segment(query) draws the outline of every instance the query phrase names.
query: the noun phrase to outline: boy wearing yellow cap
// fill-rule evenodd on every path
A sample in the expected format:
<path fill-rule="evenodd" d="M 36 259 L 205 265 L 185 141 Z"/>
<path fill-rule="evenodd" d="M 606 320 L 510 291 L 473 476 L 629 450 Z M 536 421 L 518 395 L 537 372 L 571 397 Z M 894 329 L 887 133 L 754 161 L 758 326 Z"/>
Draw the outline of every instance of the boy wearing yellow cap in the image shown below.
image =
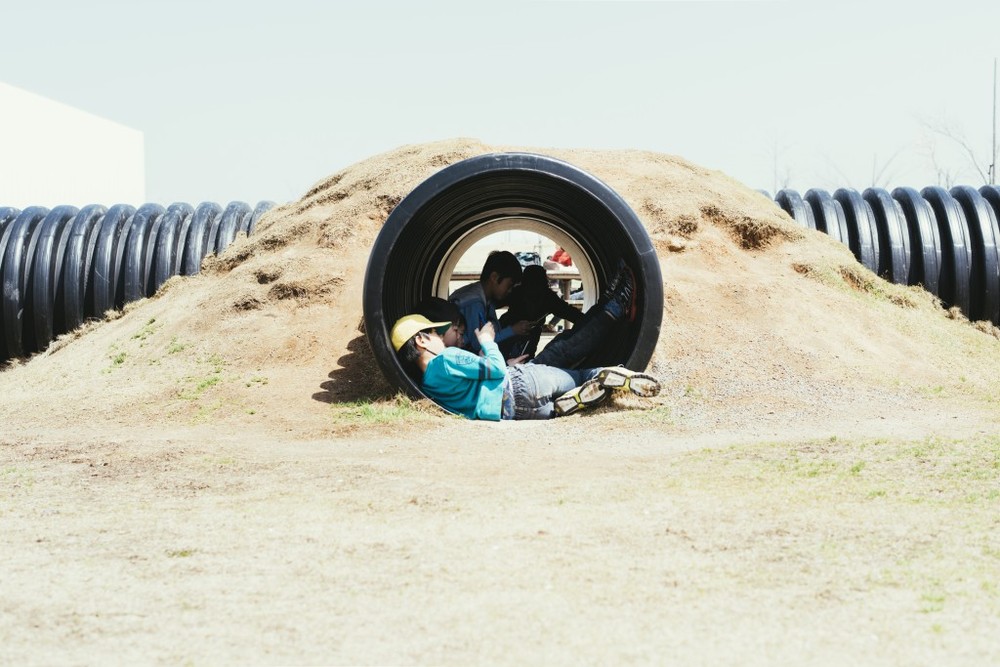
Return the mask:
<path fill-rule="evenodd" d="M 408 315 L 398 320 L 391 331 L 392 344 L 403 367 L 419 384 L 426 395 L 443 407 L 471 419 L 496 420 L 507 419 L 540 419 L 571 414 L 583 408 L 603 403 L 611 390 L 626 390 L 640 396 L 655 396 L 660 390 L 659 382 L 651 376 L 620 367 L 579 369 L 565 369 L 536 363 L 507 366 L 496 344 L 493 323 L 487 322 L 474 332 L 482 352 L 481 356 L 459 348 L 446 346 L 439 332 L 448 330 L 452 322 L 433 322 L 420 315 Z"/>

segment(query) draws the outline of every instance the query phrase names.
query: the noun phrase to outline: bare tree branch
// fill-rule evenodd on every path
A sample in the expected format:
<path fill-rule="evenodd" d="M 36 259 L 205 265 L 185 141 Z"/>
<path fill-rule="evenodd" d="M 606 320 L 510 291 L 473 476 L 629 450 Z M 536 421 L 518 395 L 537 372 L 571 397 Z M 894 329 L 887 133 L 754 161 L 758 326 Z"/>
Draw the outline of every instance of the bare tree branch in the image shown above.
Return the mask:
<path fill-rule="evenodd" d="M 886 188 L 888 184 L 894 176 L 894 172 L 888 172 L 889 168 L 896 159 L 902 153 L 903 149 L 899 148 L 882 164 L 881 168 L 878 168 L 878 158 L 877 154 L 873 154 L 871 187 Z"/>
<path fill-rule="evenodd" d="M 832 168 L 843 184 L 843 187 L 854 187 L 854 186 L 850 178 L 840 168 L 834 160 L 829 155 L 824 153 L 823 155 L 828 167 Z"/>
<path fill-rule="evenodd" d="M 987 172 L 988 166 L 984 169 L 984 163 L 980 161 L 961 130 L 943 120 L 925 120 L 921 121 L 926 129 L 953 142 L 965 155 L 968 162 L 976 171 L 985 184 L 989 183 L 990 178 Z"/>
<path fill-rule="evenodd" d="M 769 151 L 772 163 L 773 189 L 775 193 L 790 186 L 791 180 L 791 169 L 782 163 L 782 157 L 793 144 L 787 144 L 780 147 L 777 138 L 775 138 Z"/>
<path fill-rule="evenodd" d="M 938 155 L 936 142 L 929 138 L 924 141 L 924 150 L 934 170 L 936 178 L 936 184 L 942 187 L 949 189 L 954 186 L 957 181 L 957 170 L 948 169 L 939 158 Z"/>

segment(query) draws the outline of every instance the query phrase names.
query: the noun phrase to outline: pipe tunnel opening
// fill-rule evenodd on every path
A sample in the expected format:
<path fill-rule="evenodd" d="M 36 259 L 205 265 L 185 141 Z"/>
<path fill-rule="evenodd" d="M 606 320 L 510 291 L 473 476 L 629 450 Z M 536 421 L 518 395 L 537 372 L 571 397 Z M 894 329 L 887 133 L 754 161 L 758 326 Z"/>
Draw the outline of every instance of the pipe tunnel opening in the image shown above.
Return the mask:
<path fill-rule="evenodd" d="M 659 261 L 645 228 L 622 198 L 599 179 L 567 163 L 545 156 L 523 153 L 501 153 L 474 157 L 444 168 L 420 184 L 394 208 L 372 248 L 365 277 L 363 301 L 366 334 L 377 361 L 389 381 L 412 396 L 422 397 L 422 391 L 400 366 L 388 336 L 394 321 L 410 312 L 427 296 L 446 297 L 454 270 L 463 254 L 475 243 L 496 232 L 512 229 L 538 232 L 567 249 L 580 271 L 587 307 L 613 276 L 619 257 L 633 269 L 638 287 L 636 320 L 622 325 L 620 333 L 603 348 L 582 363 L 591 366 L 621 364 L 640 371 L 647 366 L 657 343 L 662 319 L 663 291 Z"/>
<path fill-rule="evenodd" d="M 516 254 L 521 253 L 538 254 L 530 263 L 555 265 L 547 259 L 558 248 L 563 248 L 573 259 L 570 267 L 546 267 L 550 276 L 557 275 L 581 294 L 575 298 L 584 311 L 597 301 L 597 275 L 594 265 L 576 241 L 563 231 L 540 221 L 521 216 L 513 216 L 508 218 L 500 218 L 470 231 L 447 252 L 435 278 L 433 296 L 446 299 L 451 292 L 472 280 L 473 273 L 478 277 L 488 252 L 492 250 L 506 250 Z M 525 267 L 525 260 L 519 259 Z"/>

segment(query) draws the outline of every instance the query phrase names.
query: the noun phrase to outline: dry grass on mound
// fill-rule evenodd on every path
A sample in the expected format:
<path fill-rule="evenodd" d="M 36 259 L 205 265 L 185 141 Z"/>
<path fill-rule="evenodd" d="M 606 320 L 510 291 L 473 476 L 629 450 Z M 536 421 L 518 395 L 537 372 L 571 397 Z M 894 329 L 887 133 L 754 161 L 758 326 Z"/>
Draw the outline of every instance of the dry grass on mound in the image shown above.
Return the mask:
<path fill-rule="evenodd" d="M 275 430 L 293 437 L 315 437 L 341 430 L 337 420 L 360 404 L 393 405 L 395 393 L 378 370 L 361 329 L 363 277 L 372 243 L 392 208 L 417 185 L 445 165 L 483 153 L 514 149 L 460 139 L 405 147 L 368 159 L 316 183 L 302 198 L 267 213 L 252 238 L 235 242 L 222 256 L 207 258 L 200 276 L 170 280 L 154 298 L 129 305 L 120 316 L 85 327 L 57 341 L 49 350 L 0 374 L 3 421 L 32 428 L 75 423 L 149 425 L 214 423 L 222 427 Z M 723 418 L 732 423 L 778 413 L 821 420 L 859 400 L 901 402 L 934 386 L 980 401 L 995 399 L 999 343 L 992 328 L 949 318 L 933 299 L 914 289 L 891 286 L 856 264 L 847 250 L 826 236 L 800 229 L 767 198 L 724 175 L 673 156 L 644 152 L 527 149 L 564 159 L 598 176 L 622 195 L 639 215 L 659 251 L 665 283 L 664 324 L 651 367 L 669 387 L 656 405 L 694 426 Z"/>

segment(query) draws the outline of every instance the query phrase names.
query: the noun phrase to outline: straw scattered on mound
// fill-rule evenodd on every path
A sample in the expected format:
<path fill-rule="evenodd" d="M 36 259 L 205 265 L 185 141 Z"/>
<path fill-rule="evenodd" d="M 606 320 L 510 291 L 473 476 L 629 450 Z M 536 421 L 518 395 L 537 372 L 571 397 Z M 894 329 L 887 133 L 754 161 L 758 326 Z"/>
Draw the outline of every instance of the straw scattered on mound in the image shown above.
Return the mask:
<path fill-rule="evenodd" d="M 412 189 L 442 167 L 481 153 L 527 149 L 563 159 L 601 178 L 625 198 L 645 224 L 660 255 L 665 284 L 665 316 L 660 341 L 650 368 L 668 383 L 661 400 L 689 425 L 747 422 L 776 411 L 820 420 L 852 405 L 874 402 L 890 406 L 933 391 L 987 401 L 999 396 L 995 379 L 1000 348 L 993 326 L 974 326 L 950 316 L 925 291 L 886 284 L 855 262 L 848 250 L 825 235 L 800 229 L 767 198 L 724 175 L 673 156 L 637 151 L 555 150 L 497 146 L 461 139 L 405 147 L 368 159 L 319 182 L 301 198 L 267 213 L 252 239 L 237 241 L 221 256 L 208 259 L 198 277 L 171 279 L 154 298 L 129 305 L 124 312 L 64 337 L 44 353 L 0 372 L 2 423 L 37 429 L 82 421 L 135 427 L 205 424 L 280 431 L 304 439 L 331 433 L 331 404 L 387 398 L 395 394 L 377 368 L 362 331 L 361 295 L 370 246 L 391 210 Z"/>

